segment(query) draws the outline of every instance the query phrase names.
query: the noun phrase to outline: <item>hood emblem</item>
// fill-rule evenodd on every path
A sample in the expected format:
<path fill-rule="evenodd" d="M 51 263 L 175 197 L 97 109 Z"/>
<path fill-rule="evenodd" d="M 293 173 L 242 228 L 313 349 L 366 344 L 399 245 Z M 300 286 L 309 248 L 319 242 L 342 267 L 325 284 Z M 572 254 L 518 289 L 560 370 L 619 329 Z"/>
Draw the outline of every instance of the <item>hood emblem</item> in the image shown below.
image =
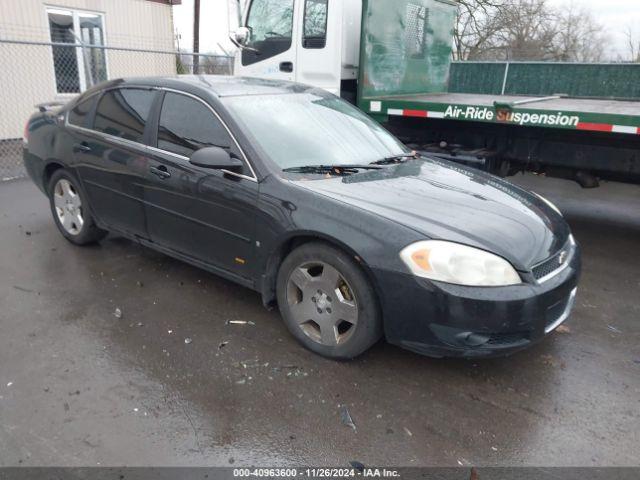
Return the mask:
<path fill-rule="evenodd" d="M 559 266 L 560 265 L 562 265 L 566 262 L 568 254 L 566 251 L 562 251 L 559 256 L 558 259 Z"/>

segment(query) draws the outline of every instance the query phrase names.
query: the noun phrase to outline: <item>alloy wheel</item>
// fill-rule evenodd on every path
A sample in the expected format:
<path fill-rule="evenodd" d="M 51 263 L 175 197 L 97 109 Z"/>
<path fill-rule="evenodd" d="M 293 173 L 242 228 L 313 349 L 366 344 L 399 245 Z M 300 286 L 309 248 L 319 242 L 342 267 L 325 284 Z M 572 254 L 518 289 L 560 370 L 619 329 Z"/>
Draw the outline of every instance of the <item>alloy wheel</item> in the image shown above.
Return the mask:
<path fill-rule="evenodd" d="M 59 221 L 65 231 L 72 235 L 78 235 L 82 229 L 84 221 L 81 198 L 76 189 L 71 182 L 66 179 L 62 178 L 55 184 L 54 191 L 54 204 L 56 213 Z"/>
<path fill-rule="evenodd" d="M 319 261 L 304 264 L 295 268 L 290 275 L 287 284 L 287 302 L 299 328 L 310 338 L 314 341 L 325 346 L 335 346 L 343 344 L 352 336 L 357 326 L 358 318 L 358 306 L 353 290 L 339 271 L 334 267 L 324 262 Z"/>

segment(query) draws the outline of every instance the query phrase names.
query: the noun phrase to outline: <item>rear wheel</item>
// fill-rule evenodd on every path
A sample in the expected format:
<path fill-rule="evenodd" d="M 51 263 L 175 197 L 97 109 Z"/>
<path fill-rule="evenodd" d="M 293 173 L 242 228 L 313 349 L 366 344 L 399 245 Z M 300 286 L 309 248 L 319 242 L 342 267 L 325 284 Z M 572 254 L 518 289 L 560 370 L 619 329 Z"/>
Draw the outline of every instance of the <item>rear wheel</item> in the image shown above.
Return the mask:
<path fill-rule="evenodd" d="M 91 215 L 87 200 L 77 185 L 77 180 L 67 171 L 62 169 L 54 172 L 49 184 L 49 197 L 52 214 L 57 227 L 65 238 L 76 245 L 83 245 L 97 242 L 106 236 L 107 232 L 97 227 Z"/>
<path fill-rule="evenodd" d="M 362 269 L 345 253 L 328 245 L 320 243 L 308 243 L 294 250 L 285 260 L 280 268 L 277 284 L 278 304 L 285 323 L 292 334 L 307 348 L 323 356 L 338 359 L 348 359 L 356 357 L 372 346 L 382 336 L 382 322 L 375 293 Z"/>

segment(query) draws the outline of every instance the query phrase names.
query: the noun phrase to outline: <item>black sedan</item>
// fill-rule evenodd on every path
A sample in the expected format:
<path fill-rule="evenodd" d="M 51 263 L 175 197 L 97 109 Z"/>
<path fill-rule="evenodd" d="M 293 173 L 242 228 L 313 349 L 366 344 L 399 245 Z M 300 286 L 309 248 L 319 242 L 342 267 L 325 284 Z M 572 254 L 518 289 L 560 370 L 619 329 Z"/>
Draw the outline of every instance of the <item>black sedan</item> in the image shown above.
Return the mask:
<path fill-rule="evenodd" d="M 277 305 L 290 332 L 308 349 L 332 358 L 353 358 L 384 337 L 390 342 L 426 355 L 479 357 L 512 353 L 541 339 L 567 319 L 574 304 L 580 270 L 580 252 L 561 214 L 548 200 L 484 173 L 440 160 L 420 157 L 356 108 L 327 92 L 298 84 L 243 78 L 201 76 L 112 81 L 92 88 L 59 110 L 45 110 L 31 117 L 25 130 L 24 160 L 31 178 L 49 198 L 53 218 L 62 235 L 78 246 L 101 240 L 108 232 L 116 233 L 261 292 L 265 306 Z"/>

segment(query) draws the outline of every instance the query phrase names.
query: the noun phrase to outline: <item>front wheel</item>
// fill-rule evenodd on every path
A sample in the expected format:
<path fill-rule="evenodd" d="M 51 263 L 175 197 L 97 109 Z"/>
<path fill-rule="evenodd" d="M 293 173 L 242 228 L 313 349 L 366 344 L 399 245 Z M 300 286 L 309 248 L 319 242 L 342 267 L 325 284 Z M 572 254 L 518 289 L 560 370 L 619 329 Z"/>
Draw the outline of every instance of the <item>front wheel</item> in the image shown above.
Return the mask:
<path fill-rule="evenodd" d="M 68 171 L 61 169 L 54 173 L 49 184 L 49 197 L 52 214 L 57 227 L 63 236 L 72 243 L 79 245 L 84 245 L 96 242 L 105 237 L 107 232 L 97 227 L 91 215 L 87 200 L 77 185 L 77 180 Z"/>
<path fill-rule="evenodd" d="M 305 347 L 318 354 L 335 359 L 351 359 L 363 353 L 382 337 L 382 323 L 376 295 L 368 279 L 360 267 L 345 253 L 328 245 L 320 243 L 309 243 L 301 246 L 289 254 L 280 267 L 277 283 L 277 294 L 279 307 L 283 318 L 289 330 Z"/>

